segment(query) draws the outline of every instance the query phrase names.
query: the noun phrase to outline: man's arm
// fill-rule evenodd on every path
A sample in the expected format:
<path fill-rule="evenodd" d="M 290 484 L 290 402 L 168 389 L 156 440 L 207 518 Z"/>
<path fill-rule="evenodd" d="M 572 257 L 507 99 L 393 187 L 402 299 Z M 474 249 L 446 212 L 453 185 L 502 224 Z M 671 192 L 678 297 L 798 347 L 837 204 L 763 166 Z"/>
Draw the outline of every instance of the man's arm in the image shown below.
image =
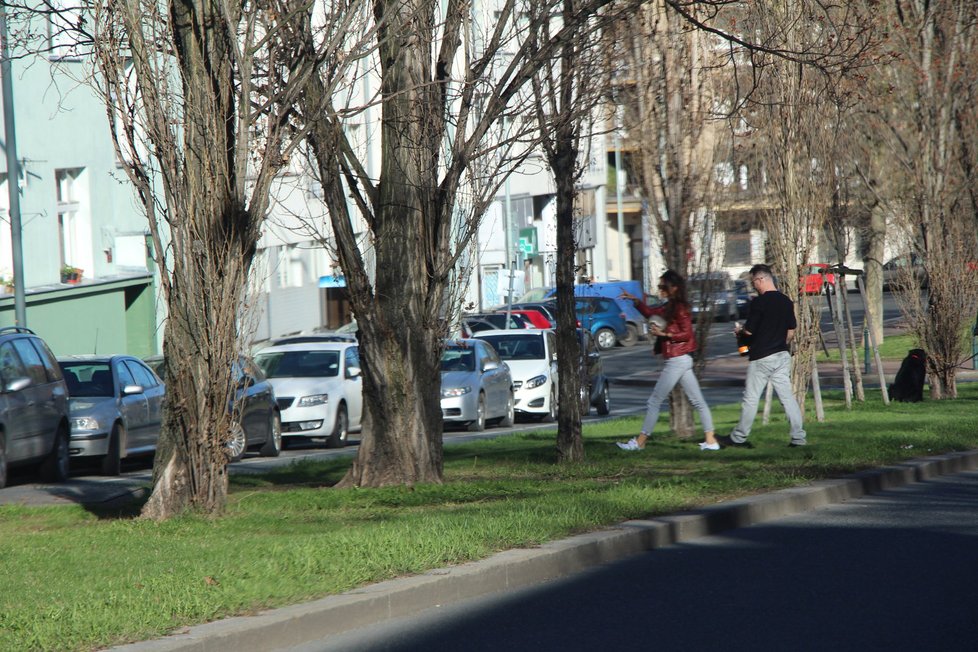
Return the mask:
<path fill-rule="evenodd" d="M 794 337 L 795 331 L 795 329 L 789 329 L 786 333 L 786 342 L 789 346 L 792 342 Z"/>

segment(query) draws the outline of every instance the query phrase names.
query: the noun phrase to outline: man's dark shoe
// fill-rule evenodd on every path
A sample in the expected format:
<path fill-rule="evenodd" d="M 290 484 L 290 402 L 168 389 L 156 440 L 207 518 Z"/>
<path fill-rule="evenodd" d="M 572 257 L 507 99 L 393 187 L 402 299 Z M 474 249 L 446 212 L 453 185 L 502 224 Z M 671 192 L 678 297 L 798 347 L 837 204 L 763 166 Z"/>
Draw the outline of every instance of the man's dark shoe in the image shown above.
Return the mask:
<path fill-rule="evenodd" d="M 726 448 L 730 447 L 737 448 L 744 448 L 751 449 L 754 447 L 752 443 L 748 441 L 740 442 L 736 442 L 728 435 L 719 435 L 715 438 L 722 448 Z"/>
<path fill-rule="evenodd" d="M 807 446 L 807 443 L 795 442 L 790 442 L 787 447 L 803 447 Z"/>

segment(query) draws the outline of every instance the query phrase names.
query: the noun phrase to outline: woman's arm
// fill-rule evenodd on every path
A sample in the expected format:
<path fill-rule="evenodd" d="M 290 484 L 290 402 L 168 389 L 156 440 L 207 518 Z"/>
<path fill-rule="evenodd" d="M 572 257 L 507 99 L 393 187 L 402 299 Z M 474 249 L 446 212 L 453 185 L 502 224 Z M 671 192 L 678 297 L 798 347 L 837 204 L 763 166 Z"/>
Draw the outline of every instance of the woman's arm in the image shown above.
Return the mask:
<path fill-rule="evenodd" d="M 671 340 L 677 342 L 685 342 L 691 340 L 694 336 L 691 313 L 688 305 L 677 305 L 674 313 L 674 317 L 672 322 L 668 324 L 665 330 L 667 337 Z"/>

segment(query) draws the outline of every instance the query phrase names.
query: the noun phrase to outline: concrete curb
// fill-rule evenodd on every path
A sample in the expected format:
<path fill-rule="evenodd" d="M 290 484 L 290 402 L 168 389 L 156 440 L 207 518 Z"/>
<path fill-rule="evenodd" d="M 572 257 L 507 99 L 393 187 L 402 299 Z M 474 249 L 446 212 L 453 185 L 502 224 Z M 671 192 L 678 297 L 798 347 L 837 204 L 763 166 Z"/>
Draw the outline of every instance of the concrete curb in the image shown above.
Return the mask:
<path fill-rule="evenodd" d="M 254 616 L 236 617 L 197 626 L 164 638 L 113 648 L 133 652 L 223 652 L 231 648 L 237 652 L 262 652 L 301 645 L 345 631 L 415 614 L 439 605 L 539 583 L 667 545 L 792 515 L 943 475 L 978 469 L 978 449 L 918 459 L 849 476 L 730 501 L 698 510 L 646 520 L 628 521 L 610 528 L 548 543 L 537 548 L 509 550 L 479 561 L 379 583 L 304 604 L 272 610 Z"/>

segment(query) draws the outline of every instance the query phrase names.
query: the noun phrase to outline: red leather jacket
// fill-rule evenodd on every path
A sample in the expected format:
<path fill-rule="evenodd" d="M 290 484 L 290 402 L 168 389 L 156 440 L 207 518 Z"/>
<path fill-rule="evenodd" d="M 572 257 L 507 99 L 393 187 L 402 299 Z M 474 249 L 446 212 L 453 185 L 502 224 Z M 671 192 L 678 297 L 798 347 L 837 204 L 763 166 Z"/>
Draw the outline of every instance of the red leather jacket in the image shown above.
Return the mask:
<path fill-rule="evenodd" d="M 664 330 L 667 335 L 662 342 L 662 354 L 664 359 L 674 358 L 682 355 L 694 353 L 697 347 L 693 328 L 691 311 L 689 305 L 677 305 L 675 311 L 672 322 L 668 323 Z M 635 308 L 647 318 L 657 315 L 664 316 L 667 304 L 655 307 L 649 307 L 643 301 L 635 300 Z"/>

